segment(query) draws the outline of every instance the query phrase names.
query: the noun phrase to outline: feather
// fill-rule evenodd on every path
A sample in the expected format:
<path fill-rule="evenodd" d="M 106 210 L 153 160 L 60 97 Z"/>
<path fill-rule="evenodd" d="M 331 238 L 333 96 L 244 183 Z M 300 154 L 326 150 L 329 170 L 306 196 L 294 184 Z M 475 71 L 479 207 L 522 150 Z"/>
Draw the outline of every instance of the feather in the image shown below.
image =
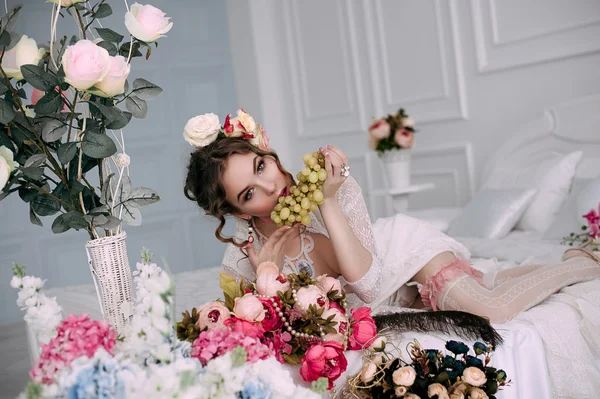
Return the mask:
<path fill-rule="evenodd" d="M 459 311 L 429 311 L 425 312 L 405 312 L 385 313 L 372 316 L 377 326 L 378 330 L 389 329 L 399 333 L 408 332 L 418 332 L 423 333 L 438 332 L 450 335 L 455 335 L 463 339 L 470 340 L 481 340 L 496 347 L 504 342 L 501 336 L 490 323 L 488 319 L 470 313 Z"/>

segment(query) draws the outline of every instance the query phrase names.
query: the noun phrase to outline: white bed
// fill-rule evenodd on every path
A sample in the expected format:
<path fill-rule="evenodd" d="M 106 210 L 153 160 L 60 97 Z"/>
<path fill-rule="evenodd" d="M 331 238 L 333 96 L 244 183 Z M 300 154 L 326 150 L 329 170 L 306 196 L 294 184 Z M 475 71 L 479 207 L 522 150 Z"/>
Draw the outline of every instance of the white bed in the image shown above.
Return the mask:
<path fill-rule="evenodd" d="M 497 326 L 507 343 L 498 349 L 493 362 L 505 369 L 514 381 L 513 386 L 500 393 L 497 398 L 600 398 L 600 333 L 600 280 L 578 285 L 576 291 L 570 287 L 516 320 Z M 484 180 L 495 166 L 503 164 L 526 168 L 529 164 L 550 154 L 563 153 L 579 149 L 584 151 L 584 157 L 577 172 L 579 177 L 597 177 L 600 173 L 600 109 L 600 96 L 592 96 L 565 103 L 547 110 L 542 117 L 533 121 L 517 132 L 494 156 L 484 170 Z M 532 262 L 557 262 L 565 248 L 552 241 L 542 240 L 540 234 L 514 231 L 500 241 L 472 238 L 458 238 L 472 253 L 475 267 L 485 271 Z M 218 267 L 176 274 L 176 308 L 178 313 L 222 296 L 218 286 Z M 94 289 L 91 285 L 48 289 L 48 295 L 56 296 L 66 312 L 80 313 L 86 312 L 99 319 L 100 314 Z M 401 338 L 406 342 L 416 337 L 425 346 L 441 348 L 448 337 L 422 334 L 408 334 Z M 581 333 L 572 342 L 555 327 L 565 322 Z M 358 371 L 360 364 L 352 354 L 349 373 Z M 564 358 L 564 354 L 570 351 L 576 354 L 581 361 L 575 363 Z M 27 370 L 10 370 L 15 376 Z M 585 382 L 573 386 L 572 380 Z M 451 217 L 451 210 L 446 210 L 446 218 Z"/>

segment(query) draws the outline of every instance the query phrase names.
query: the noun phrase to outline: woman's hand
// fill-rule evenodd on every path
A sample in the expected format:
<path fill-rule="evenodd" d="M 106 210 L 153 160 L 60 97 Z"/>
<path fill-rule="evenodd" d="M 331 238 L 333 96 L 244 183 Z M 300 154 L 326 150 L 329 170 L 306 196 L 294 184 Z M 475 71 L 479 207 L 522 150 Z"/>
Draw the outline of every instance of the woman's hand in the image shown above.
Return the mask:
<path fill-rule="evenodd" d="M 345 153 L 333 146 L 328 145 L 324 148 L 320 148 L 319 151 L 325 155 L 325 168 L 327 172 L 327 177 L 323 184 L 323 193 L 325 201 L 329 199 L 336 200 L 336 193 L 339 188 L 346 179 L 347 177 L 342 176 L 341 171 L 341 167 L 348 164 L 347 157 Z"/>
<path fill-rule="evenodd" d="M 270 261 L 275 263 L 281 270 L 283 266 L 284 246 L 287 241 L 299 234 L 299 224 L 292 227 L 288 226 L 283 226 L 277 229 L 268 239 L 257 254 L 253 245 L 249 243 L 244 247 L 247 251 L 248 257 L 251 264 L 256 271 L 260 263 Z"/>

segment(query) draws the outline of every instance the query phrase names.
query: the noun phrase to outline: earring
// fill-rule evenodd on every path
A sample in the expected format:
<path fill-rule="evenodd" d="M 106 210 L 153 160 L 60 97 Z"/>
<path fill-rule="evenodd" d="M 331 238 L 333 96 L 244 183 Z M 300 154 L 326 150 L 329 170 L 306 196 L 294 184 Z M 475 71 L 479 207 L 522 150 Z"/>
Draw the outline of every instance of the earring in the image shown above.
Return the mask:
<path fill-rule="evenodd" d="M 247 238 L 248 243 L 253 243 L 254 239 L 253 234 L 252 220 L 250 217 L 248 220 L 248 240 Z"/>

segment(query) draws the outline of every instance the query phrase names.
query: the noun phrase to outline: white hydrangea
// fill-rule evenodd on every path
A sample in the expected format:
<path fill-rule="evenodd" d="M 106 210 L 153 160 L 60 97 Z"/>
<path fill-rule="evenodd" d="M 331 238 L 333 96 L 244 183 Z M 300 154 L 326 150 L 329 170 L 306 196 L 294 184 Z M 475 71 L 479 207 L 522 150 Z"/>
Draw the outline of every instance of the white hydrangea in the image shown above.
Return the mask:
<path fill-rule="evenodd" d="M 26 313 L 24 319 L 36 334 L 40 343 L 45 344 L 49 342 L 56 334 L 56 328 L 62 319 L 62 309 L 58 304 L 55 297 L 50 298 L 41 292 L 36 298 L 37 306 L 33 306 L 28 308 Z"/>

